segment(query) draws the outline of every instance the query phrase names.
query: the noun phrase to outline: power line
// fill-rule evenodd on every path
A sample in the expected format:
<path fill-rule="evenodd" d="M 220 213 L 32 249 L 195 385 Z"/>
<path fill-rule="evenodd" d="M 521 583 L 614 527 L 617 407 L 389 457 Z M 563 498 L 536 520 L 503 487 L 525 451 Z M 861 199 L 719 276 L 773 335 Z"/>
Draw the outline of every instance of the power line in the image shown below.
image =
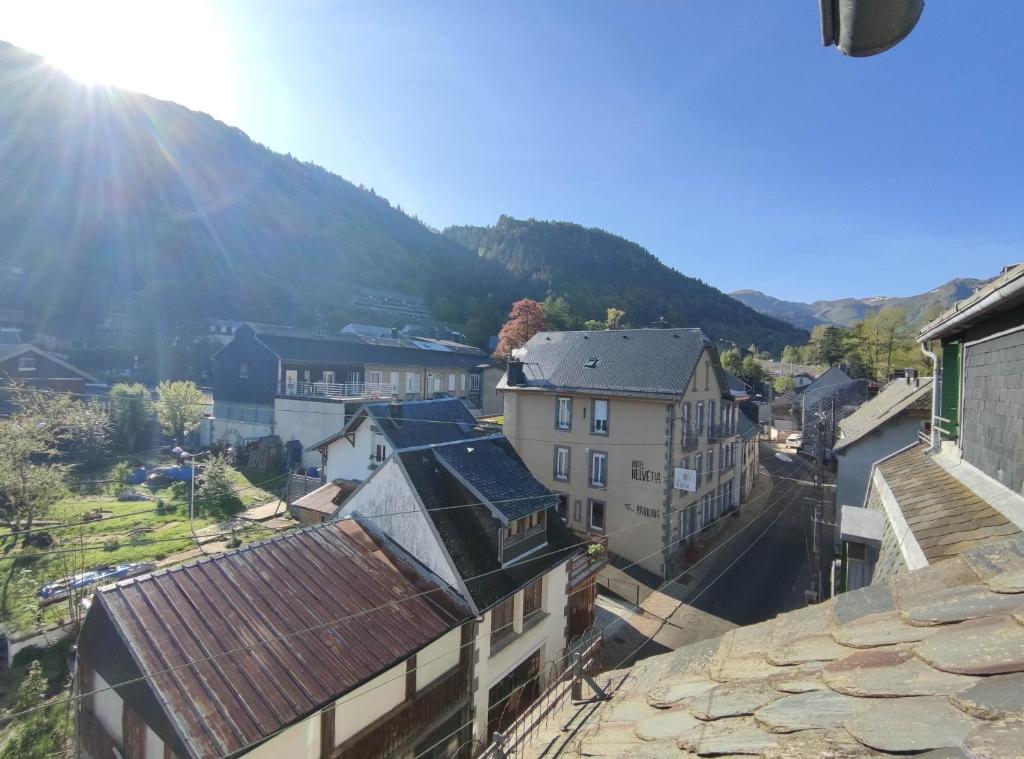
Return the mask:
<path fill-rule="evenodd" d="M 8 715 L 12 719 L 46 708 L 73 701 L 101 692 L 147 680 L 156 676 L 223 657 L 245 652 L 254 648 L 287 639 L 305 633 L 312 632 L 356 618 L 364 616 L 381 609 L 392 607 L 399 603 L 434 593 L 447 591 L 442 588 L 434 588 L 402 597 L 401 599 L 294 631 L 256 641 L 250 644 L 189 661 L 135 678 L 51 703 L 34 707 Z M 671 580 L 661 585 L 660 589 L 700 564 L 733 539 L 753 523 L 753 521 L 731 536 L 719 546 Z M 462 580 L 467 583 L 505 570 L 503 566 Z M 534 559 L 561 553 L 567 550 L 577 550 L 581 548 L 579 544 L 530 557 Z M 615 534 L 647 523 L 636 523 L 610 534 Z M 645 559 L 661 552 L 664 548 L 660 547 Z M 730 514 L 726 513 L 720 516 L 718 520 L 724 519 Z M 714 522 L 702 526 L 702 530 Z M 579 588 L 577 592 L 582 592 L 583 588 Z M 797 486 L 790 486 L 791 490 Z M 698 530 L 690 535 L 697 534 Z"/>

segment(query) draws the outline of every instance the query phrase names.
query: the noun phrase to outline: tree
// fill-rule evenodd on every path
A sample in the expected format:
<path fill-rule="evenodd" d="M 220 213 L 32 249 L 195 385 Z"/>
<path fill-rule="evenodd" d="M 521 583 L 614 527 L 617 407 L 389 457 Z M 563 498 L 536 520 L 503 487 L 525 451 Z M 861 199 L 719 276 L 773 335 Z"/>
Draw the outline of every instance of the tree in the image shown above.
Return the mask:
<path fill-rule="evenodd" d="M 73 415 L 65 421 L 73 428 L 73 435 L 69 441 L 69 453 L 72 460 L 86 464 L 95 465 L 104 460 L 109 452 L 110 444 L 111 422 L 109 413 L 99 402 L 92 400 L 82 402 L 74 401 L 68 406 Z"/>
<path fill-rule="evenodd" d="M 65 753 L 61 750 L 64 745 L 65 737 L 60 725 L 60 713 L 63 709 L 48 708 L 31 713 L 18 721 L 14 735 L 7 741 L 0 756 L 4 759 L 40 759 Z M 14 707 L 15 711 L 22 711 L 43 705 L 48 684 L 39 659 L 32 661 L 25 677 L 19 686 Z"/>
<path fill-rule="evenodd" d="M 202 476 L 202 480 L 196 491 L 196 501 L 200 506 L 200 511 L 207 512 L 215 512 L 225 515 L 232 513 L 239 502 L 235 489 L 235 483 L 232 475 L 233 469 L 224 458 L 218 455 L 210 459 L 205 466 Z"/>
<path fill-rule="evenodd" d="M 622 328 L 622 320 L 625 315 L 625 311 L 614 307 L 607 308 L 606 329 L 611 330 Z"/>
<path fill-rule="evenodd" d="M 558 331 L 578 329 L 579 319 L 572 311 L 567 301 L 561 296 L 553 298 L 550 294 L 543 303 L 546 324 L 548 329 Z"/>
<path fill-rule="evenodd" d="M 165 381 L 158 385 L 156 407 L 158 419 L 165 432 L 180 441 L 197 427 L 207 403 L 203 392 L 192 381 Z"/>
<path fill-rule="evenodd" d="M 733 347 L 722 353 L 720 358 L 723 368 L 727 371 L 737 376 L 741 376 L 743 372 L 743 361 L 737 348 Z"/>
<path fill-rule="evenodd" d="M 148 389 L 140 383 L 119 383 L 114 385 L 110 392 L 111 414 L 116 434 L 130 452 L 136 450 L 139 436 L 144 432 L 149 424 L 153 411 Z"/>
<path fill-rule="evenodd" d="M 754 388 L 756 388 L 764 382 L 766 376 L 764 371 L 758 360 L 753 356 L 748 356 L 743 360 L 741 378 Z"/>
<path fill-rule="evenodd" d="M 779 376 L 774 379 L 773 386 L 776 393 L 781 394 L 792 391 L 796 389 L 796 383 L 792 376 Z"/>
<path fill-rule="evenodd" d="M 30 665 L 27 674 L 18 688 L 15 706 L 15 711 L 23 711 L 39 705 L 43 700 L 46 694 L 47 682 L 42 670 L 42 666 L 39 660 L 34 660 Z"/>
<path fill-rule="evenodd" d="M 584 324 L 584 328 L 589 331 L 597 331 L 606 329 L 606 323 L 598 320 L 586 320 Z"/>
<path fill-rule="evenodd" d="M 507 357 L 512 351 L 521 347 L 538 332 L 546 329 L 544 305 L 532 299 L 523 299 L 513 303 L 508 320 L 502 327 L 499 336 L 499 342 L 495 352 L 495 357 Z"/>
<path fill-rule="evenodd" d="M 810 345 L 811 345 L 815 363 L 819 363 L 833 366 L 837 364 L 843 356 L 845 352 L 843 344 L 843 335 L 840 329 L 831 325 L 817 325 L 812 332 Z"/>
<path fill-rule="evenodd" d="M 781 359 L 782 363 L 796 364 L 801 362 L 800 348 L 792 346 L 786 345 L 783 350 Z"/>

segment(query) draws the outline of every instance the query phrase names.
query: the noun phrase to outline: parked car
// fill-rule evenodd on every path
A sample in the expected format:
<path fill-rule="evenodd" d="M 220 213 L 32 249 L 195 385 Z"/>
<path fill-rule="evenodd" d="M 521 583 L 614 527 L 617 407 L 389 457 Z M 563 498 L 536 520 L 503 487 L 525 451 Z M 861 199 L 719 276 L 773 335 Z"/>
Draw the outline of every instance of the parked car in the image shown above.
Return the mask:
<path fill-rule="evenodd" d="M 803 439 L 801 433 L 791 435 L 786 441 L 785 446 L 788 449 L 799 450 L 802 446 Z"/>

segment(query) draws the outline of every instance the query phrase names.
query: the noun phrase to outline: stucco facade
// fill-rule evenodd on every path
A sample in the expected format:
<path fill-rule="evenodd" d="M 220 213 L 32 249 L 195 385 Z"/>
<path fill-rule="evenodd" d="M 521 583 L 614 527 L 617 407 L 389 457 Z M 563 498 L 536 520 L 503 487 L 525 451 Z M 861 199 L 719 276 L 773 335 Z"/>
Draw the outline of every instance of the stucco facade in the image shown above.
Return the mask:
<path fill-rule="evenodd" d="M 551 489 L 566 495 L 565 520 L 577 532 L 608 537 L 608 551 L 662 577 L 669 576 L 679 562 L 685 542 L 739 499 L 739 484 L 730 485 L 736 477 L 740 443 L 734 434 L 723 434 L 723 426 L 735 431 L 737 410 L 712 368 L 713 354 L 705 351 L 683 396 L 673 401 L 511 387 L 504 388 L 504 431 L 535 477 Z M 697 469 L 699 456 L 701 476 L 693 493 L 673 488 L 675 468 Z M 596 402 L 607 402 L 607 423 L 598 430 L 592 422 Z M 595 484 L 595 459 L 604 456 L 608 470 L 604 486 Z M 559 417 L 560 399 L 569 399 L 569 424 Z M 568 469 L 559 463 L 559 449 L 568 449 Z M 603 521 L 595 516 L 603 506 Z M 709 430 L 714 414 L 715 433 Z"/>

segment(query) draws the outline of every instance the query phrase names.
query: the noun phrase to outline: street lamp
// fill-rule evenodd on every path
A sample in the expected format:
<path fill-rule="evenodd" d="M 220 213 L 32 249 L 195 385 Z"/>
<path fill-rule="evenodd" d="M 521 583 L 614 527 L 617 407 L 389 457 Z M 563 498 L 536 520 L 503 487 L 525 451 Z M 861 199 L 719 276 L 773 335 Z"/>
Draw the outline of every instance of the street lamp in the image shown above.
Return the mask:
<path fill-rule="evenodd" d="M 924 0 L 820 0 L 823 45 L 835 45 L 840 52 L 853 57 L 864 57 L 879 54 L 891 48 L 903 40 L 915 27 L 923 11 Z"/>

